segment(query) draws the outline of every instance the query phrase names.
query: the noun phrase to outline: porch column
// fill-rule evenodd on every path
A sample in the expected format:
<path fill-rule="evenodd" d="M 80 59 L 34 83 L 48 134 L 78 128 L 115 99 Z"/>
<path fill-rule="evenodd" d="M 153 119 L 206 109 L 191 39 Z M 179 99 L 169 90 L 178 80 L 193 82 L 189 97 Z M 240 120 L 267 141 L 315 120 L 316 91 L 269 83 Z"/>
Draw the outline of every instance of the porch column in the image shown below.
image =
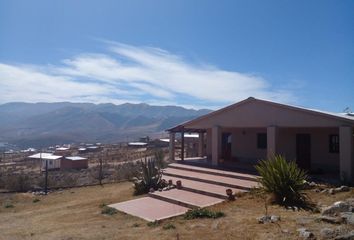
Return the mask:
<path fill-rule="evenodd" d="M 341 180 L 345 181 L 350 182 L 352 183 L 354 179 L 353 166 L 354 168 L 353 160 L 354 162 L 353 155 L 353 131 L 352 127 L 348 126 L 341 126 L 339 129 L 339 142 L 340 170 L 340 174 Z"/>
<path fill-rule="evenodd" d="M 212 165 L 218 165 L 219 158 L 221 145 L 221 134 L 220 127 L 218 126 L 213 126 L 212 129 Z"/>
<path fill-rule="evenodd" d="M 203 157 L 204 155 L 204 150 L 203 152 L 204 144 L 204 133 L 199 133 L 198 149 L 198 155 L 199 157 Z"/>
<path fill-rule="evenodd" d="M 271 126 L 267 127 L 267 156 L 268 158 L 273 156 L 277 153 L 276 150 L 278 130 L 278 127 L 274 126 Z"/>
<path fill-rule="evenodd" d="M 184 129 L 182 129 L 181 134 L 181 160 L 184 161 L 184 154 L 185 152 L 184 139 L 185 141 L 184 136 Z"/>
<path fill-rule="evenodd" d="M 170 161 L 174 161 L 175 159 L 175 134 L 174 132 L 170 132 L 169 135 L 169 155 Z"/>

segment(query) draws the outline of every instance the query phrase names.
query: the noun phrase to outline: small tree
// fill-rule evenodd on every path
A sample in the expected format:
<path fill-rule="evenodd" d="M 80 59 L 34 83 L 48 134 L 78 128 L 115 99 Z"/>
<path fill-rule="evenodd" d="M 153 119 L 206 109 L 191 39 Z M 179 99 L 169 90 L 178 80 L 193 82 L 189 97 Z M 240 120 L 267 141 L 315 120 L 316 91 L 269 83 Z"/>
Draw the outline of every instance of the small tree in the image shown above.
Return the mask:
<path fill-rule="evenodd" d="M 259 180 L 263 187 L 266 192 L 274 194 L 275 200 L 276 202 L 281 204 L 298 203 L 305 201 L 305 195 L 301 191 L 304 187 L 304 183 L 306 182 L 307 176 L 306 172 L 298 167 L 294 161 L 287 161 L 283 156 L 279 155 L 275 155 L 269 159 L 260 161 L 258 165 L 255 167 L 261 177 Z"/>
<path fill-rule="evenodd" d="M 148 193 L 152 187 L 155 191 L 156 190 L 165 186 L 165 182 L 162 179 L 162 172 L 160 168 L 156 165 L 155 160 L 145 158 L 145 160 L 140 162 L 140 170 L 136 177 L 135 176 L 134 182 L 135 194 L 138 195 Z"/>

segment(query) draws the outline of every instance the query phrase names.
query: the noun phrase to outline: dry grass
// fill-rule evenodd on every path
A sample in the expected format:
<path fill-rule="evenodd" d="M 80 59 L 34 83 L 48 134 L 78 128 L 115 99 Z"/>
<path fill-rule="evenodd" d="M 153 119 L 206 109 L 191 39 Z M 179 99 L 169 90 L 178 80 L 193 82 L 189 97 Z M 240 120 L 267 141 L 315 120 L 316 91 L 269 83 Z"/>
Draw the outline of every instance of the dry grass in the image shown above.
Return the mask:
<path fill-rule="evenodd" d="M 211 208 L 214 210 L 223 211 L 227 217 L 216 219 L 202 219 L 186 220 L 181 217 L 166 220 L 156 226 L 147 226 L 147 222 L 138 218 L 120 213 L 110 216 L 102 215 L 100 205 L 118 202 L 133 198 L 133 191 L 132 184 L 128 182 L 116 184 L 108 184 L 103 187 L 97 186 L 91 187 L 75 188 L 53 193 L 47 196 L 38 197 L 28 193 L 0 195 L 0 240 L 30 239 L 58 239 L 62 240 L 91 239 L 99 240 L 108 239 L 176 239 L 178 233 L 180 240 L 191 239 L 298 239 L 296 229 L 302 227 L 303 223 L 298 221 L 298 217 L 308 217 L 309 219 L 305 226 L 318 235 L 320 227 L 331 226 L 325 223 L 319 223 L 311 219 L 319 215 L 305 211 L 290 211 L 278 206 L 269 206 L 268 213 L 282 216 L 279 224 L 258 224 L 256 218 L 264 214 L 264 200 L 252 194 L 246 194 L 234 202 L 220 204 Z M 332 195 L 320 194 L 307 191 L 313 201 L 323 204 L 330 204 L 335 201 L 354 196 L 354 191 Z M 14 208 L 3 208 L 6 203 L 14 204 Z M 166 225 L 172 225 L 176 228 L 166 229 Z M 33 203 L 34 198 L 40 198 L 39 202 Z"/>

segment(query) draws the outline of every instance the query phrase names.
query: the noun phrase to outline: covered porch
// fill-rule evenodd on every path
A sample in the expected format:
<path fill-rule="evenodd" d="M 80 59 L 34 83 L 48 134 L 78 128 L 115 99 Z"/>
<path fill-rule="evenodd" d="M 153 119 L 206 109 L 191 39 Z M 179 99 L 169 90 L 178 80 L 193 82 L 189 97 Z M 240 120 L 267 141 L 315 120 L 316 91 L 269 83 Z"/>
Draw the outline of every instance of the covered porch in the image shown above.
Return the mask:
<path fill-rule="evenodd" d="M 284 156 L 289 160 L 293 160 L 302 168 L 313 174 L 325 174 L 346 180 L 350 179 L 353 173 L 352 171 L 353 167 L 352 162 L 354 145 L 353 136 L 353 128 L 348 126 L 332 127 L 287 127 L 283 126 L 253 127 L 231 127 L 213 126 L 212 128 L 200 129 L 191 129 L 181 125 L 169 130 L 170 138 L 170 160 L 188 164 L 212 166 L 220 169 L 254 171 L 254 166 L 259 160 L 264 159 L 275 154 L 280 154 Z M 198 134 L 197 154 L 192 157 L 188 152 L 189 148 L 185 147 L 185 133 L 191 133 Z M 175 141 L 177 135 L 178 141 Z"/>

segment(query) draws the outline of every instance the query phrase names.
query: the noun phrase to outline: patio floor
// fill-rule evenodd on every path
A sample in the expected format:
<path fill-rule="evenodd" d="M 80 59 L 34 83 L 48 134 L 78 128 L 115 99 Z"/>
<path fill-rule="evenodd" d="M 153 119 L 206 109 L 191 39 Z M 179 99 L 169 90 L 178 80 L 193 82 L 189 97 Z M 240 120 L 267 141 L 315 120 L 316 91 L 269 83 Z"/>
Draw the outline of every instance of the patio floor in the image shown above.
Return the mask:
<path fill-rule="evenodd" d="M 176 216 L 181 215 L 188 211 L 188 208 L 175 204 L 150 197 L 144 197 L 137 199 L 128 201 L 109 205 L 111 207 L 128 214 L 139 217 L 151 222 L 151 221 L 160 220 Z"/>

